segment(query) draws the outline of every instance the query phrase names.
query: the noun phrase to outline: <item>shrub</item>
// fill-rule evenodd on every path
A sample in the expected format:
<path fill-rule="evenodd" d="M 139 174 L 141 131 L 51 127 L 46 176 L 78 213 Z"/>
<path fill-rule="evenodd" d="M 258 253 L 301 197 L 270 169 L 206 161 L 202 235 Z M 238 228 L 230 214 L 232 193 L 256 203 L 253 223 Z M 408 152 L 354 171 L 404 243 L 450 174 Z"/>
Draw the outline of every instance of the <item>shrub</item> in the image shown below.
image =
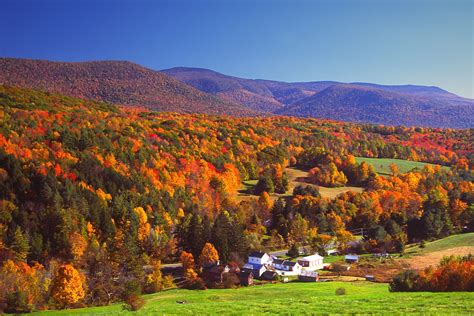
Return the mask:
<path fill-rule="evenodd" d="M 225 273 L 223 277 L 223 287 L 226 288 L 235 288 L 240 282 L 238 276 L 234 273 Z"/>
<path fill-rule="evenodd" d="M 346 289 L 344 288 L 338 288 L 335 293 L 337 295 L 346 295 Z"/>
<path fill-rule="evenodd" d="M 286 253 L 288 257 L 294 258 L 298 257 L 299 253 L 299 251 L 297 245 L 294 243 L 293 243 L 287 253 Z"/>
<path fill-rule="evenodd" d="M 195 290 L 205 290 L 206 288 L 206 286 L 204 282 L 201 278 L 197 277 L 192 279 L 187 280 L 184 286 L 186 289 Z"/>
<path fill-rule="evenodd" d="M 338 263 L 334 263 L 331 265 L 332 271 L 337 272 L 343 272 L 348 270 L 348 264 Z"/>
<path fill-rule="evenodd" d="M 174 282 L 173 276 L 171 275 L 166 275 L 163 279 L 163 288 L 166 289 L 171 288 L 175 288 L 176 286 Z"/>
<path fill-rule="evenodd" d="M 6 306 L 5 311 L 8 313 L 28 313 L 32 311 L 34 307 L 30 304 L 28 302 L 27 296 L 25 292 L 21 291 L 14 291 L 16 292 L 8 293 L 6 296 Z"/>
<path fill-rule="evenodd" d="M 137 296 L 141 295 L 141 285 L 139 281 L 135 279 L 131 279 L 131 280 L 126 281 L 124 285 L 123 296 L 126 300 L 129 297 L 133 295 Z"/>
<path fill-rule="evenodd" d="M 145 305 L 145 301 L 140 295 L 132 294 L 126 298 L 125 303 L 123 307 L 125 310 L 132 311 L 136 311 L 140 309 Z"/>
<path fill-rule="evenodd" d="M 389 290 L 392 292 L 409 292 L 414 291 L 416 290 L 416 286 L 419 276 L 417 272 L 410 270 L 401 273 L 395 276 L 389 286 Z"/>

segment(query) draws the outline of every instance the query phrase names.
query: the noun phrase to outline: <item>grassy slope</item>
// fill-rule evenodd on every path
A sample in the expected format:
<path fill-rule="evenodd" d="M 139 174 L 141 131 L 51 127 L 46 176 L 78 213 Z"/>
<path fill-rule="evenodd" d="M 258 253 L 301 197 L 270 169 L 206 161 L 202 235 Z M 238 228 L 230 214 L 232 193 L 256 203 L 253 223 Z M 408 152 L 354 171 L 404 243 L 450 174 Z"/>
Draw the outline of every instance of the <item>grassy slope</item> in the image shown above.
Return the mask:
<path fill-rule="evenodd" d="M 374 167 L 376 172 L 382 175 L 391 175 L 390 166 L 393 163 L 398 166 L 400 172 L 404 173 L 410 171 L 415 168 L 422 168 L 426 165 L 430 165 L 434 166 L 434 165 L 427 163 L 411 161 L 398 159 L 378 158 L 374 158 L 356 157 L 356 163 L 360 163 L 364 161 L 369 164 L 372 164 Z M 447 168 L 448 167 L 442 167 Z"/>
<path fill-rule="evenodd" d="M 414 246 L 409 247 L 405 250 L 406 255 L 421 255 L 433 252 L 446 250 L 457 247 L 468 246 L 474 246 L 474 233 L 467 233 L 463 234 L 453 235 L 442 239 L 431 242 L 426 243 L 425 248 L 421 248 L 417 245 L 412 245 Z"/>
<path fill-rule="evenodd" d="M 318 186 L 301 181 L 301 178 L 306 178 L 309 172 L 294 168 L 286 168 L 285 170 L 288 176 L 289 182 L 289 189 L 286 194 L 272 194 L 271 196 L 273 200 L 275 200 L 280 197 L 286 197 L 291 196 L 294 188 L 299 185 L 309 185 L 318 187 L 320 193 L 322 197 L 333 199 L 338 195 L 345 192 L 349 191 L 362 192 L 364 188 L 347 186 L 343 187 L 331 188 L 320 186 Z M 259 180 L 249 180 L 243 182 L 240 189 L 242 193 L 239 193 L 237 197 L 238 201 L 255 198 L 259 198 L 257 196 L 243 192 L 251 192 Z"/>
<path fill-rule="evenodd" d="M 387 284 L 362 282 L 343 283 L 339 282 L 329 282 L 325 283 L 296 283 L 256 286 L 238 289 L 197 291 L 183 290 L 173 290 L 145 296 L 147 303 L 144 308 L 135 314 L 143 315 L 180 314 L 195 314 L 199 315 L 208 314 L 249 314 L 258 315 L 264 313 L 276 314 L 327 313 L 375 313 L 396 314 L 405 313 L 444 314 L 448 313 L 467 314 L 474 309 L 474 293 L 389 293 Z M 35 314 L 56 315 L 112 315 L 123 313 L 120 303 L 112 306 L 63 311 L 40 312 Z M 335 296 L 335 290 L 340 287 L 344 287 L 348 295 L 340 296 Z M 179 304 L 175 301 L 185 301 L 187 304 Z"/>

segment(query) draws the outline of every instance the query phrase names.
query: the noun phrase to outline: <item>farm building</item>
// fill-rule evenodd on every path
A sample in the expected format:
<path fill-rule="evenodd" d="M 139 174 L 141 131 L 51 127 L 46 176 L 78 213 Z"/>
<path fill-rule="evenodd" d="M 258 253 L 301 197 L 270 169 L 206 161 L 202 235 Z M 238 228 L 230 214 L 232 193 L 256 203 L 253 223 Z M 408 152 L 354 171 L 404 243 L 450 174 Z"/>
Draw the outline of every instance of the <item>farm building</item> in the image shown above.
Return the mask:
<path fill-rule="evenodd" d="M 242 271 L 243 272 L 251 272 L 253 275 L 253 277 L 258 278 L 267 270 L 266 266 L 261 264 L 255 264 L 247 263 L 243 266 Z"/>
<path fill-rule="evenodd" d="M 266 268 L 271 266 L 272 259 L 267 253 L 263 252 L 256 251 L 250 253 L 248 259 L 247 263 L 244 265 L 242 271 L 245 272 L 251 272 L 255 278 L 260 278 L 260 276 L 268 269 Z"/>
<path fill-rule="evenodd" d="M 350 254 L 345 256 L 345 261 L 348 263 L 355 263 L 359 261 L 359 256 L 354 254 Z"/>
<path fill-rule="evenodd" d="M 319 281 L 319 275 L 317 272 L 313 271 L 306 270 L 302 270 L 300 274 L 298 276 L 298 280 L 304 282 L 315 282 Z"/>
<path fill-rule="evenodd" d="M 285 260 L 279 259 L 275 259 L 274 261 L 273 259 L 272 265 L 275 269 L 285 271 L 297 271 L 301 270 L 301 267 L 298 262 L 296 262 Z"/>
<path fill-rule="evenodd" d="M 319 254 L 316 254 L 309 256 L 298 259 L 298 264 L 303 268 L 307 270 L 315 270 L 322 269 L 323 267 L 323 257 L 318 255 Z"/>
<path fill-rule="evenodd" d="M 210 266 L 203 271 L 202 276 L 203 279 L 210 283 L 214 283 L 219 284 L 223 282 L 224 276 L 225 274 L 230 272 L 230 268 L 228 265 L 216 264 L 212 266 Z"/>
<path fill-rule="evenodd" d="M 251 272 L 241 272 L 239 275 L 240 284 L 244 286 L 248 286 L 253 284 L 253 273 Z"/>
<path fill-rule="evenodd" d="M 272 260 L 272 258 L 265 252 L 255 251 L 250 253 L 248 259 L 248 263 L 253 264 L 260 264 L 258 265 L 270 264 Z"/>
<path fill-rule="evenodd" d="M 278 273 L 275 271 L 267 270 L 260 276 L 261 280 L 273 281 L 278 279 Z"/>

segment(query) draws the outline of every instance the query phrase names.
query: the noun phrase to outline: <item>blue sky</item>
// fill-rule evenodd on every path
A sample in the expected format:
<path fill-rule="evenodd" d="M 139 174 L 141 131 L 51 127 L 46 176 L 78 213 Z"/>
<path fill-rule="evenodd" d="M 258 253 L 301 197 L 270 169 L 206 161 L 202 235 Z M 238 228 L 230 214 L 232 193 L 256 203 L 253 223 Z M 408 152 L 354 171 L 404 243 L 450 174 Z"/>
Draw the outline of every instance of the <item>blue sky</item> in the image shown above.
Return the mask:
<path fill-rule="evenodd" d="M 208 68 L 227 74 L 249 78 L 259 78 L 289 81 L 332 80 L 349 82 L 362 81 L 386 84 L 413 84 L 436 85 L 465 97 L 474 97 L 473 84 L 473 4 L 472 0 L 398 0 L 272 1 L 268 0 L 240 1 L 223 0 L 219 1 L 190 0 L 164 1 L 120 1 L 104 0 L 86 1 L 60 0 L 52 1 L 0 0 L 0 56 L 70 61 L 99 60 L 129 60 L 154 69 L 188 66 Z"/>

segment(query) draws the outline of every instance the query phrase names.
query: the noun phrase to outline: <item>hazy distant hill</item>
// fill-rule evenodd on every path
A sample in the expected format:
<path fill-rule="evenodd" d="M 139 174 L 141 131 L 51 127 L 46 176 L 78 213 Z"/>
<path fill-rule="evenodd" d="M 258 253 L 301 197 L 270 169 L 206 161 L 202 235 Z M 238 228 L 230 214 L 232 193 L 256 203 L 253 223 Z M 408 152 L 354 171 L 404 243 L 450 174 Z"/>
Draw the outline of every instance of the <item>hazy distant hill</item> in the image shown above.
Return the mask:
<path fill-rule="evenodd" d="M 41 89 L 73 96 L 98 100 L 117 104 L 135 106 L 144 106 L 161 111 L 172 111 L 190 113 L 225 114 L 237 116 L 252 116 L 264 113 L 308 117 L 317 117 L 350 121 L 397 125 L 467 128 L 474 127 L 474 101 L 457 96 L 437 87 L 418 86 L 412 85 L 389 86 L 370 83 L 356 83 L 348 84 L 330 81 L 285 83 L 277 81 L 245 79 L 229 76 L 205 69 L 180 67 L 161 71 L 152 70 L 130 62 L 120 61 L 77 62 L 77 63 L 5 58 L 0 58 L 0 84 Z"/>
<path fill-rule="evenodd" d="M 256 113 L 241 105 L 209 95 L 164 74 L 130 62 L 118 61 L 80 62 L 75 63 L 20 59 L 0 58 L 0 84 L 42 89 L 73 96 L 98 100 L 124 105 L 137 105 L 144 106 L 161 111 L 172 111 L 192 113 L 224 114 L 237 115 L 255 115 Z"/>
<path fill-rule="evenodd" d="M 437 87 L 410 85 L 387 86 L 370 83 L 358 83 L 348 84 L 330 81 L 289 83 L 276 81 L 244 79 L 225 75 L 206 69 L 180 67 L 164 70 L 164 72 L 202 91 L 219 96 L 231 101 L 241 103 L 251 108 L 285 115 L 315 117 L 321 117 L 340 120 L 377 123 L 399 125 L 397 124 L 442 127 L 474 127 L 474 100 L 462 98 Z"/>
<path fill-rule="evenodd" d="M 350 84 L 339 84 L 331 86 L 312 96 L 300 100 L 278 111 L 279 114 L 307 117 L 324 117 L 339 120 L 361 122 L 369 122 L 393 125 L 452 127 L 473 127 L 474 105 L 472 101 L 457 101 L 451 102 L 445 97 L 434 98 L 421 96 L 417 93 L 412 94 L 393 92 L 374 88 L 367 85 L 363 86 Z"/>

